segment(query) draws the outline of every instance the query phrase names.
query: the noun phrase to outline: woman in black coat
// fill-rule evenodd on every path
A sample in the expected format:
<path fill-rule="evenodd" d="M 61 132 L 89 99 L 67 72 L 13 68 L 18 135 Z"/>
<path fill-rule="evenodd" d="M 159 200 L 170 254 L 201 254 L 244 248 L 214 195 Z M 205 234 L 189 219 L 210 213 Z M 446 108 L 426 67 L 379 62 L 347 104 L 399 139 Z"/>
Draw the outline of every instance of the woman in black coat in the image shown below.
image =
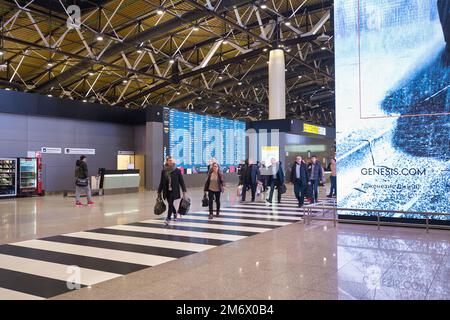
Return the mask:
<path fill-rule="evenodd" d="M 158 197 L 161 197 L 161 192 L 163 197 L 168 203 L 168 213 L 164 224 L 168 224 L 171 219 L 172 213 L 174 214 L 174 222 L 177 218 L 176 210 L 173 203 L 176 200 L 181 198 L 180 190 L 180 186 L 183 192 L 183 197 L 185 197 L 186 192 L 186 188 L 181 171 L 176 167 L 174 158 L 168 158 L 168 159 L 161 173 L 161 177 L 159 186 L 158 191 Z"/>

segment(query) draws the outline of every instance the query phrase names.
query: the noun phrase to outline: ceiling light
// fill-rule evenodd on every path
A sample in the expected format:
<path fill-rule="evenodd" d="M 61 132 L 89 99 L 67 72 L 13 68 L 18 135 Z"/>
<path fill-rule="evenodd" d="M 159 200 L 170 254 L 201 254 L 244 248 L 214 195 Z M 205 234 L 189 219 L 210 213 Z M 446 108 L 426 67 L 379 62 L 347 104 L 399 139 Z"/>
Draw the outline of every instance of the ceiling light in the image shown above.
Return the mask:
<path fill-rule="evenodd" d="M 4 55 L 4 51 L 2 50 L 0 50 L 0 56 Z"/>
<path fill-rule="evenodd" d="M 94 76 L 94 72 L 92 71 L 91 71 L 87 74 L 90 76 Z"/>
<path fill-rule="evenodd" d="M 47 97 L 53 97 L 52 94 L 48 94 Z"/>
<path fill-rule="evenodd" d="M 199 96 L 197 99 L 198 100 L 202 100 L 202 97 Z"/>
<path fill-rule="evenodd" d="M 267 7 L 267 5 L 265 4 L 263 4 L 259 7 L 262 9 L 266 9 Z"/>
<path fill-rule="evenodd" d="M 221 76 L 217 77 L 221 80 L 223 79 L 223 76 Z"/>
<path fill-rule="evenodd" d="M 96 40 L 99 41 L 103 41 L 104 40 L 103 36 L 99 34 L 99 35 L 96 36 Z"/>
<path fill-rule="evenodd" d="M 196 25 L 193 26 L 193 31 L 199 31 L 199 27 Z"/>
<path fill-rule="evenodd" d="M 242 84 L 242 82 L 238 82 L 238 85 L 241 86 Z"/>
<path fill-rule="evenodd" d="M 121 81 L 125 84 L 129 82 L 128 81 L 127 79 L 123 79 L 123 81 Z"/>
<path fill-rule="evenodd" d="M 85 99 L 83 99 L 82 102 L 85 103 L 88 101 Z"/>
<path fill-rule="evenodd" d="M 141 52 L 143 52 L 141 48 L 138 48 L 136 52 L 136 53 L 141 54 L 143 53 Z"/>
<path fill-rule="evenodd" d="M 291 22 L 290 21 L 286 21 L 285 24 L 286 26 L 290 26 L 291 24 Z"/>
<path fill-rule="evenodd" d="M 298 79 L 302 79 L 302 77 L 304 76 L 300 75 L 299 74 Z"/>
<path fill-rule="evenodd" d="M 158 15 L 162 15 L 164 13 L 165 9 L 163 7 L 159 7 L 156 11 Z"/>
<path fill-rule="evenodd" d="M 323 90 L 327 87 L 324 86 L 322 86 L 321 89 Z"/>
<path fill-rule="evenodd" d="M 268 51 L 268 48 L 264 48 L 263 51 L 266 52 Z"/>
<path fill-rule="evenodd" d="M 223 40 L 222 44 L 223 43 L 224 44 L 228 44 L 228 40 Z"/>
<path fill-rule="evenodd" d="M 287 48 L 286 50 L 287 52 L 291 52 L 291 48 Z"/>
<path fill-rule="evenodd" d="M 322 50 L 327 50 L 327 47 L 326 46 L 322 46 L 321 49 Z"/>
<path fill-rule="evenodd" d="M 8 88 L 5 88 L 6 91 L 10 91 L 12 89 Z"/>
<path fill-rule="evenodd" d="M 176 93 L 176 95 L 180 95 L 181 94 L 178 90 Z"/>
<path fill-rule="evenodd" d="M 216 101 L 216 104 L 219 104 L 220 102 L 221 101 Z"/>
<path fill-rule="evenodd" d="M 330 40 L 330 36 L 329 36 L 324 33 L 321 33 L 323 34 L 318 37 L 317 38 L 318 41 L 325 42 L 329 40 Z"/>
<path fill-rule="evenodd" d="M 54 64 L 50 61 L 47 63 L 48 68 L 49 67 L 53 67 Z"/>
<path fill-rule="evenodd" d="M 171 64 L 175 63 L 175 61 L 172 57 L 169 61 L 170 65 Z"/>

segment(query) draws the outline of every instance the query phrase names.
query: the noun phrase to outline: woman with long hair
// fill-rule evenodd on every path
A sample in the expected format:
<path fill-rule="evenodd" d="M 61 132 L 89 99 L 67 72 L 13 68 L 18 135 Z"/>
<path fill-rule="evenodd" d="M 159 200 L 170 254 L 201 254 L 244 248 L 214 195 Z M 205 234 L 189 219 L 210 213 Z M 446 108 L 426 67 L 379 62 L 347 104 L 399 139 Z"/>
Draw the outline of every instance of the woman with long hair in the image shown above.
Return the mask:
<path fill-rule="evenodd" d="M 213 203 L 215 199 L 216 205 L 216 216 L 219 216 L 220 212 L 220 196 L 223 191 L 225 186 L 223 173 L 221 171 L 218 163 L 213 163 L 211 169 L 208 174 L 208 177 L 205 184 L 204 191 L 208 194 L 209 204 L 209 219 L 213 219 Z"/>

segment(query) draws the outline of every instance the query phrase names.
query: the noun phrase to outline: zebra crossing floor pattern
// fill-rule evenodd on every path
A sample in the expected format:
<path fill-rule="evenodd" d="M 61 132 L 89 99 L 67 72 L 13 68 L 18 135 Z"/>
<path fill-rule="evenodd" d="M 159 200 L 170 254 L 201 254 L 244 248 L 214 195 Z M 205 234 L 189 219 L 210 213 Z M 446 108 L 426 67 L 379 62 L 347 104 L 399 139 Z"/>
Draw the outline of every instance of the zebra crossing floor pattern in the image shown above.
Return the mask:
<path fill-rule="evenodd" d="M 168 262 L 186 256 L 214 248 L 225 244 L 301 221 L 303 210 L 298 208 L 296 200 L 292 197 L 285 197 L 281 204 L 269 205 L 263 202 L 241 203 L 221 209 L 220 217 L 208 220 L 208 211 L 193 212 L 165 226 L 163 218 L 125 224 L 13 243 L 0 245 L 0 300 L 12 300 L 47 299 L 77 289 L 90 286 L 140 270 Z"/>

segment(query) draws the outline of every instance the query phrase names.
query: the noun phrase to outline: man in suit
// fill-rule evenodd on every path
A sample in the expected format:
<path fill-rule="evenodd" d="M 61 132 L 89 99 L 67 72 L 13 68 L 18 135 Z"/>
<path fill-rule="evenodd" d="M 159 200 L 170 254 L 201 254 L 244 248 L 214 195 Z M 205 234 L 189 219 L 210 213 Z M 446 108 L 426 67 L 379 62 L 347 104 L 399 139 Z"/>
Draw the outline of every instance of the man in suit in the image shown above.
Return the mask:
<path fill-rule="evenodd" d="M 319 183 L 323 180 L 324 174 L 322 166 L 317 160 L 317 156 L 312 156 L 311 158 L 311 162 L 308 167 L 308 174 L 309 180 L 308 184 L 311 186 L 312 194 L 312 198 L 311 203 L 317 203 L 318 201 L 318 189 Z"/>
<path fill-rule="evenodd" d="M 270 190 L 269 197 L 266 201 L 269 203 L 272 203 L 273 195 L 275 187 L 278 189 L 278 203 L 281 203 L 281 195 L 280 188 L 284 183 L 284 179 L 285 179 L 283 170 L 282 169 L 280 161 L 279 163 L 275 158 L 271 158 L 271 166 L 269 166 L 268 171 L 268 185 L 270 186 Z"/>
<path fill-rule="evenodd" d="M 303 160 L 301 156 L 297 156 L 294 164 L 291 170 L 290 181 L 294 186 L 294 192 L 295 196 L 298 201 L 298 207 L 302 207 L 304 203 L 304 199 L 307 187 L 308 181 L 308 176 L 307 167 Z"/>
<path fill-rule="evenodd" d="M 244 202 L 246 198 L 246 193 L 249 188 L 251 191 L 252 198 L 252 202 L 254 202 L 256 197 L 256 193 L 257 183 L 259 175 L 259 168 L 256 164 L 252 163 L 254 162 L 250 159 L 249 158 L 248 163 L 243 172 L 243 180 L 242 201 Z"/>

